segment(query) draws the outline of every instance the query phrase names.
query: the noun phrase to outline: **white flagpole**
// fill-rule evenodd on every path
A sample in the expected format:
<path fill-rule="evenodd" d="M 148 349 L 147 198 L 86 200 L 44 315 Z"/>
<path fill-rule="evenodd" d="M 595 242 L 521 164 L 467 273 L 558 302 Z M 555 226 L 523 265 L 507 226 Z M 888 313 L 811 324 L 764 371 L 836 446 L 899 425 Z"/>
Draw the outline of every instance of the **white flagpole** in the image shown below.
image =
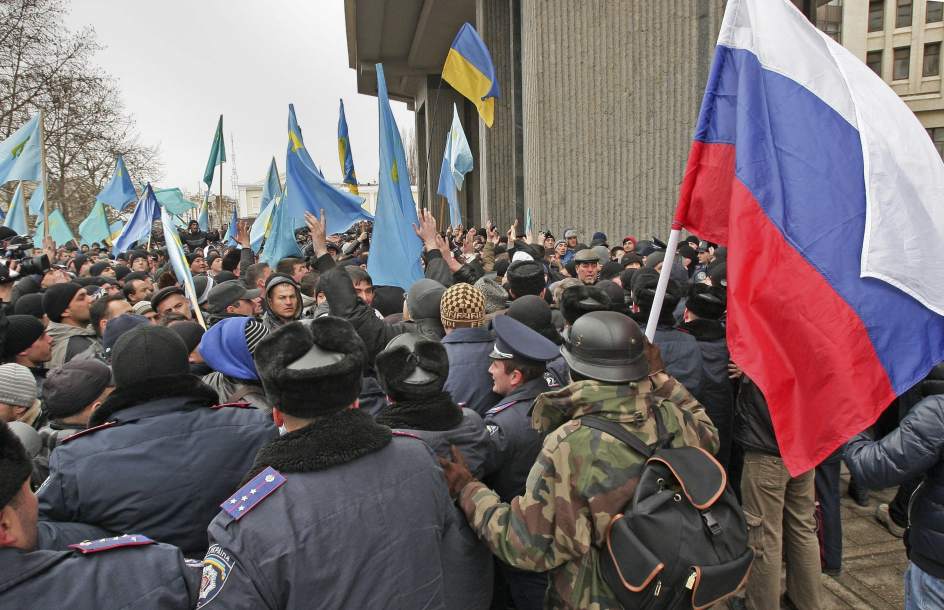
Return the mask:
<path fill-rule="evenodd" d="M 674 221 L 669 238 L 655 295 L 645 331 L 646 337 L 652 342 L 657 325 L 672 269 L 682 226 Z"/>

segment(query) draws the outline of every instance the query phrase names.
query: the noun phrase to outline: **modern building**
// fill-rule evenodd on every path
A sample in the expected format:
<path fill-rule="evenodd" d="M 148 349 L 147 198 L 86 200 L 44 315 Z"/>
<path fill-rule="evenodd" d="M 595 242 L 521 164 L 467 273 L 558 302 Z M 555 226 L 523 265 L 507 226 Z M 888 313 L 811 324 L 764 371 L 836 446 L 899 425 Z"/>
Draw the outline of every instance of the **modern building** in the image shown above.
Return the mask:
<path fill-rule="evenodd" d="M 436 195 L 440 164 L 455 103 L 476 161 L 460 197 L 466 225 L 481 226 L 488 218 L 505 228 L 516 218 L 523 222 L 526 207 L 531 209 L 535 230 L 547 228 L 557 234 L 566 227 L 576 227 L 586 239 L 593 230 L 603 230 L 615 239 L 627 233 L 643 236 L 668 233 L 723 12 L 723 1 L 655 2 L 626 0 L 345 0 L 349 66 L 356 71 L 359 93 L 377 95 L 376 64 L 382 62 L 391 98 L 406 102 L 415 113 L 418 160 L 418 203 L 446 219 L 442 198 Z M 464 22 L 472 22 L 491 51 L 501 91 L 491 129 L 481 122 L 472 106 L 441 80 L 442 67 L 453 38 Z"/>
<path fill-rule="evenodd" d="M 941 60 L 941 47 L 944 40 L 944 2 L 932 0 L 831 0 L 826 2 L 820 1 L 812 18 L 818 27 L 846 47 L 886 81 L 911 109 L 925 127 L 940 153 L 944 156 L 944 97 L 942 93 Z"/>

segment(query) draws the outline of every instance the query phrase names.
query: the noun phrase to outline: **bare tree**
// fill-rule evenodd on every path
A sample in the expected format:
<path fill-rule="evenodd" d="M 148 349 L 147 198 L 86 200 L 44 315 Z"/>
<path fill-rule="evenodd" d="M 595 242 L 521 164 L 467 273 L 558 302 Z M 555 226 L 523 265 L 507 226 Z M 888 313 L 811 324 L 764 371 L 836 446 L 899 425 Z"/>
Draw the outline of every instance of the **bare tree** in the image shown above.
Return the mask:
<path fill-rule="evenodd" d="M 407 130 L 401 130 L 401 139 L 403 143 L 407 163 L 407 167 L 411 185 L 416 185 L 418 173 L 417 148 L 415 133 L 411 128 Z"/>

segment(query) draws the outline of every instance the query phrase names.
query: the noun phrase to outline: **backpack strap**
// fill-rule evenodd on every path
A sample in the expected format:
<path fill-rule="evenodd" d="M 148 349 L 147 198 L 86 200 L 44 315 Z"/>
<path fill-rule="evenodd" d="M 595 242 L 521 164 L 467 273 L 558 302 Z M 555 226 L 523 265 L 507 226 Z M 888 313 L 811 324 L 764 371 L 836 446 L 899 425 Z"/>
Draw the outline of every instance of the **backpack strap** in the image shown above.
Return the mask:
<path fill-rule="evenodd" d="M 581 425 L 604 432 L 614 437 L 645 457 L 648 458 L 654 454 L 655 450 L 642 441 L 640 438 L 626 430 L 623 426 L 616 422 L 604 418 L 588 415 L 580 418 Z"/>

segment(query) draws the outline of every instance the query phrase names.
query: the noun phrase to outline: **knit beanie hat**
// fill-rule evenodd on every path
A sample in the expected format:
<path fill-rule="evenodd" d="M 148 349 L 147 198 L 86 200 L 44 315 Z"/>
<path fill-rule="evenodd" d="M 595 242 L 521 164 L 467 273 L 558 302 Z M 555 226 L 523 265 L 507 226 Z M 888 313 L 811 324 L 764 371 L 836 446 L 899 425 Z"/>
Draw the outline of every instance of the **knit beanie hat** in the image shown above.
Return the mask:
<path fill-rule="evenodd" d="M 63 312 L 68 308 L 71 301 L 82 287 L 76 283 L 70 282 L 64 283 L 56 284 L 48 288 L 43 296 L 43 309 L 50 320 L 57 323 L 61 323 Z"/>
<path fill-rule="evenodd" d="M 103 337 L 103 347 L 107 352 L 113 348 L 118 339 L 125 333 L 137 327 L 150 324 L 149 320 L 143 316 L 134 314 L 123 314 L 107 322 Z"/>
<path fill-rule="evenodd" d="M 199 344 L 205 332 L 204 328 L 199 324 L 195 322 L 186 320 L 178 320 L 168 325 L 168 327 L 181 337 L 188 349 L 188 354 L 193 352 Z"/>
<path fill-rule="evenodd" d="M 445 288 L 442 284 L 433 280 L 424 278 L 414 283 L 410 288 L 407 294 L 407 307 L 413 320 L 435 318 L 439 317 L 441 301 Z"/>
<path fill-rule="evenodd" d="M 445 347 L 439 342 L 430 340 L 413 332 L 396 336 L 376 357 L 375 366 L 378 376 L 378 381 L 385 392 L 395 401 L 414 400 L 435 395 L 442 391 L 449 373 L 449 361 Z"/>
<path fill-rule="evenodd" d="M 31 315 L 13 315 L 6 317 L 9 323 L 2 355 L 4 360 L 12 359 L 18 354 L 29 347 L 41 337 L 45 329 L 41 321 Z"/>
<path fill-rule="evenodd" d="M 564 341 L 552 321 L 552 314 L 549 306 L 544 299 L 535 295 L 527 295 L 512 302 L 507 311 L 507 315 L 529 327 L 557 345 L 561 345 Z"/>
<path fill-rule="evenodd" d="M 91 266 L 89 272 L 91 276 L 99 276 L 104 271 L 109 268 L 110 268 L 110 264 L 106 262 L 101 262 L 95 264 Z"/>
<path fill-rule="evenodd" d="M 73 268 L 75 274 L 78 276 L 82 267 L 88 260 L 86 256 L 79 254 L 71 261 L 71 265 Z"/>
<path fill-rule="evenodd" d="M 485 299 L 485 314 L 491 314 L 504 309 L 508 306 L 508 292 L 502 285 L 492 278 L 487 277 L 483 277 L 475 282 L 474 287 L 484 295 Z"/>
<path fill-rule="evenodd" d="M 18 315 L 29 315 L 41 320 L 45 314 L 43 306 L 43 301 L 44 295 L 40 293 L 34 293 L 21 296 L 16 300 L 14 307 L 14 313 Z"/>
<path fill-rule="evenodd" d="M 0 403 L 28 408 L 32 406 L 37 398 L 37 384 L 31 372 L 24 366 L 14 363 L 0 364 Z"/>
<path fill-rule="evenodd" d="M 124 280 L 128 275 L 132 273 L 130 267 L 123 265 L 117 265 L 115 271 L 116 275 L 116 279 L 120 281 Z"/>
<path fill-rule="evenodd" d="M 173 331 L 167 328 L 148 324 L 137 327 L 125 333 L 117 340 L 112 351 L 112 366 L 116 386 L 120 389 L 158 380 L 190 375 L 190 371 L 188 359 L 189 353 L 182 339 Z"/>
<path fill-rule="evenodd" d="M 451 286 L 443 292 L 440 304 L 440 318 L 444 328 L 469 327 L 478 327 L 484 324 L 486 304 L 484 295 L 477 288 L 465 283 L 459 283 Z"/>
<path fill-rule="evenodd" d="M 290 322 L 272 333 L 257 346 L 254 358 L 256 367 L 268 398 L 278 409 L 296 417 L 308 419 L 337 412 L 352 404 L 359 394 L 367 355 L 365 344 L 349 321 L 337 317 L 325 316 L 308 322 Z"/>
<path fill-rule="evenodd" d="M 74 359 L 59 367 L 51 370 L 47 375 L 42 388 L 43 406 L 51 419 L 62 419 L 76 414 L 95 401 L 107 387 L 113 385 L 111 369 L 104 363 L 96 359 Z"/>
<path fill-rule="evenodd" d="M 0 422 L 0 508 L 5 507 L 22 489 L 24 482 L 28 480 L 32 473 L 32 463 L 23 446 L 19 440 L 4 422 Z"/>

